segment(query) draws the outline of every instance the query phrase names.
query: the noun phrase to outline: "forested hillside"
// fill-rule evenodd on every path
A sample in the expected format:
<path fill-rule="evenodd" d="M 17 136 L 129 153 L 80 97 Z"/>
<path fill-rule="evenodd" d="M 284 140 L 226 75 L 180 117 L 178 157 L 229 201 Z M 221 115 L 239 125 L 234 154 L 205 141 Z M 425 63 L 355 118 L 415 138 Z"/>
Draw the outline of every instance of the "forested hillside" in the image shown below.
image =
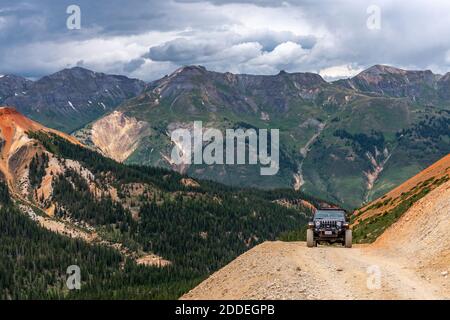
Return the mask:
<path fill-rule="evenodd" d="M 198 281 L 178 267 L 163 268 L 143 266 L 138 266 L 132 259 L 127 259 L 116 250 L 99 245 L 88 244 L 81 240 L 71 239 L 47 230 L 39 226 L 16 208 L 10 198 L 5 184 L 0 182 L 0 275 L 0 299 L 28 299 L 99 298 L 103 299 L 112 298 L 156 298 L 160 299 L 176 297 Z M 69 291 L 66 286 L 66 269 L 71 265 L 80 265 L 82 285 L 81 290 Z"/>
<path fill-rule="evenodd" d="M 15 196 L 9 196 L 7 186 L 2 183 L 1 235 L 1 274 L 7 275 L 0 281 L 0 294 L 2 298 L 165 298 L 177 298 L 211 273 L 232 260 L 238 255 L 263 241 L 276 239 L 281 233 L 303 227 L 311 210 L 310 204 L 288 207 L 276 203 L 278 199 L 298 199 L 317 206 L 318 200 L 291 190 L 278 190 L 273 192 L 233 188 L 209 181 L 194 180 L 178 173 L 163 169 L 120 164 L 80 145 L 74 144 L 51 132 L 29 131 L 27 135 L 33 149 L 38 148 L 26 166 L 29 184 L 25 189 L 22 182 L 11 182 Z M 78 228 L 97 237 L 92 241 L 71 239 L 43 228 L 31 219 L 34 215 Z M 82 272 L 82 290 L 70 291 L 65 286 L 66 268 L 71 265 L 79 265 Z M 170 262 L 165 265 L 143 265 L 137 263 L 138 259 L 149 254 L 157 255 Z"/>

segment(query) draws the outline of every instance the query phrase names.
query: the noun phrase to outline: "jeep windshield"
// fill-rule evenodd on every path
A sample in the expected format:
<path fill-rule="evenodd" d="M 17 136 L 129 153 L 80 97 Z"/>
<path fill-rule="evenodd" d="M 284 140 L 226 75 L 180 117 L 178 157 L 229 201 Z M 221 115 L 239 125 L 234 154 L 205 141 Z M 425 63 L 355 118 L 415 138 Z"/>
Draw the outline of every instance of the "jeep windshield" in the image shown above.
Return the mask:
<path fill-rule="evenodd" d="M 336 210 L 317 210 L 314 217 L 316 219 L 345 219 L 345 213 L 344 211 Z"/>

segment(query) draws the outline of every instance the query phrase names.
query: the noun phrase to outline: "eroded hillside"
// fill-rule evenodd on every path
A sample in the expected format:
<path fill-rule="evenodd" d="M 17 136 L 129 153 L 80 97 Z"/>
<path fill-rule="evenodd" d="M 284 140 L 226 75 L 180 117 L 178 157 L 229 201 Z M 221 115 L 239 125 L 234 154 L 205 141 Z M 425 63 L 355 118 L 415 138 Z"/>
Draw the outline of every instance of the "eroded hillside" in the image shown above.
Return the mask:
<path fill-rule="evenodd" d="M 24 191 L 28 188 L 27 181 L 21 180 L 24 176 L 33 157 L 42 152 L 42 148 L 39 148 L 35 141 L 28 136 L 27 132 L 32 131 L 42 131 L 55 134 L 60 136 L 75 144 L 80 143 L 73 137 L 45 127 L 25 117 L 13 108 L 4 107 L 0 107 L 0 120 L 1 156 L 0 167 L 1 171 L 14 191 Z"/>
<path fill-rule="evenodd" d="M 372 242 L 385 230 L 393 223 L 399 219 L 403 213 L 407 211 L 412 205 L 433 190 L 450 179 L 450 154 L 432 165 L 378 199 L 355 211 L 352 217 L 353 227 L 355 230 L 355 240 L 358 242 Z"/>

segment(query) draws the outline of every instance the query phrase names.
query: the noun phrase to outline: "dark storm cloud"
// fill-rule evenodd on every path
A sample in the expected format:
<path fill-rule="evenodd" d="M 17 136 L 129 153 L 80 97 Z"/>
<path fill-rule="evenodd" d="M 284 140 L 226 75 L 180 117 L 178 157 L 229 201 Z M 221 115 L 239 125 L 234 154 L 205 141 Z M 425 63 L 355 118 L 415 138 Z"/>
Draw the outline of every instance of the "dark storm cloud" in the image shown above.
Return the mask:
<path fill-rule="evenodd" d="M 43 0 L 35 1 L 29 0 L 23 1 L 1 0 L 0 17 L 8 18 L 8 32 L 2 32 L 2 36 L 7 36 L 12 40 L 18 41 L 39 40 L 45 40 L 69 36 L 87 38 L 107 34 L 134 34 L 146 31 L 150 28 L 162 30 L 171 27 L 162 22 L 165 16 L 164 11 L 165 7 L 164 2 L 154 2 L 138 0 L 131 0 L 123 1 L 117 0 L 101 1 L 79 0 Z M 66 22 L 68 15 L 66 11 L 67 7 L 74 4 L 82 9 L 82 31 L 74 32 L 66 28 Z"/>
<path fill-rule="evenodd" d="M 141 58 L 137 58 L 139 59 L 134 59 L 124 65 L 123 69 L 126 73 L 130 73 L 140 68 L 145 62 L 145 60 Z"/>
<path fill-rule="evenodd" d="M 335 2 L 346 1 L 344 0 L 324 0 L 320 1 L 314 0 L 292 0 L 288 1 L 278 0 L 208 0 L 207 2 L 217 5 L 238 4 L 250 4 L 263 7 L 277 7 L 289 5 L 302 5 L 304 6 L 320 2 L 323 5 L 334 1 Z M 202 0 L 175 0 L 175 2 L 186 3 L 194 3 L 205 2 Z"/>
<path fill-rule="evenodd" d="M 2 0 L 0 4 L 0 73 L 14 73 L 35 77 L 82 63 L 86 67 L 105 72 L 122 73 L 150 80 L 181 65 L 202 63 L 212 70 L 257 73 L 273 73 L 282 68 L 288 71 L 319 71 L 331 78 L 345 76 L 376 63 L 385 63 L 407 68 L 420 69 L 430 68 L 436 72 L 446 72 L 450 67 L 450 3 L 444 0 L 428 1 L 423 0 L 399 1 L 378 0 L 336 1 L 291 0 L 286 1 L 258 0 L 173 0 L 163 1 L 141 0 L 111 0 L 107 1 L 77 0 Z M 72 4 L 81 6 L 82 30 L 68 30 L 66 26 L 66 7 Z M 379 6 L 381 13 L 381 30 L 370 30 L 366 25 L 369 14 L 366 9 L 373 4 Z"/>
<path fill-rule="evenodd" d="M 265 7 L 277 7 L 282 5 L 283 1 L 271 0 L 208 0 L 207 2 L 218 5 L 235 4 L 252 4 Z M 176 0 L 176 2 L 185 3 L 193 3 L 204 2 L 201 0 Z"/>
<path fill-rule="evenodd" d="M 160 31 L 181 30 L 187 27 L 203 27 L 222 22 L 217 16 L 196 19 L 197 15 L 193 14 L 186 16 L 170 1 L 128 0 L 100 0 L 96 1 L 88 0 L 2 0 L 0 6 L 0 41 L 7 41 L 11 44 L 31 41 L 81 39 L 105 36 L 133 35 L 151 31 Z M 66 22 L 69 15 L 66 12 L 67 6 L 76 4 L 81 8 L 82 22 L 82 29 L 76 31 L 67 29 Z"/>
<path fill-rule="evenodd" d="M 170 61 L 184 64 L 189 61 L 195 62 L 199 58 L 213 55 L 222 49 L 217 43 L 203 42 L 198 42 L 194 40 L 188 40 L 183 38 L 179 38 L 167 42 L 161 45 L 150 48 L 148 54 L 144 55 L 154 61 Z"/>
<path fill-rule="evenodd" d="M 206 35 L 192 39 L 182 38 L 178 38 L 150 48 L 148 53 L 142 57 L 148 58 L 154 61 L 169 61 L 180 65 L 195 64 L 205 64 L 214 67 L 214 63 L 221 64 L 225 67 L 223 64 L 224 53 L 231 52 L 245 58 L 245 53 L 253 52 L 254 54 L 249 56 L 249 59 L 257 57 L 264 53 L 273 52 L 279 45 L 290 42 L 297 45 L 303 49 L 312 49 L 317 41 L 314 36 L 298 36 L 290 32 L 259 31 L 254 33 L 243 36 L 231 33 L 224 35 L 222 39 L 215 36 Z M 228 71 L 221 68 L 215 68 L 221 71 Z"/>

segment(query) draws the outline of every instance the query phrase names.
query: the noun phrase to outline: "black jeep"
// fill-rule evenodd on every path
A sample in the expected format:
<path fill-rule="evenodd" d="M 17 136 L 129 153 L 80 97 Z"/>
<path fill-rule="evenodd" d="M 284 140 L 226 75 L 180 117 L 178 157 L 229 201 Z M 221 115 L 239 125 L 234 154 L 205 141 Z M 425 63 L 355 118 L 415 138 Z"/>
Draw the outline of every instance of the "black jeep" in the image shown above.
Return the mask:
<path fill-rule="evenodd" d="M 318 243 L 325 242 L 330 244 L 335 243 L 340 243 L 348 248 L 352 248 L 352 231 L 349 227 L 349 224 L 347 220 L 345 210 L 334 208 L 322 208 L 317 210 L 316 211 L 312 219 L 308 224 L 307 235 L 307 246 L 312 247 L 317 246 Z"/>

